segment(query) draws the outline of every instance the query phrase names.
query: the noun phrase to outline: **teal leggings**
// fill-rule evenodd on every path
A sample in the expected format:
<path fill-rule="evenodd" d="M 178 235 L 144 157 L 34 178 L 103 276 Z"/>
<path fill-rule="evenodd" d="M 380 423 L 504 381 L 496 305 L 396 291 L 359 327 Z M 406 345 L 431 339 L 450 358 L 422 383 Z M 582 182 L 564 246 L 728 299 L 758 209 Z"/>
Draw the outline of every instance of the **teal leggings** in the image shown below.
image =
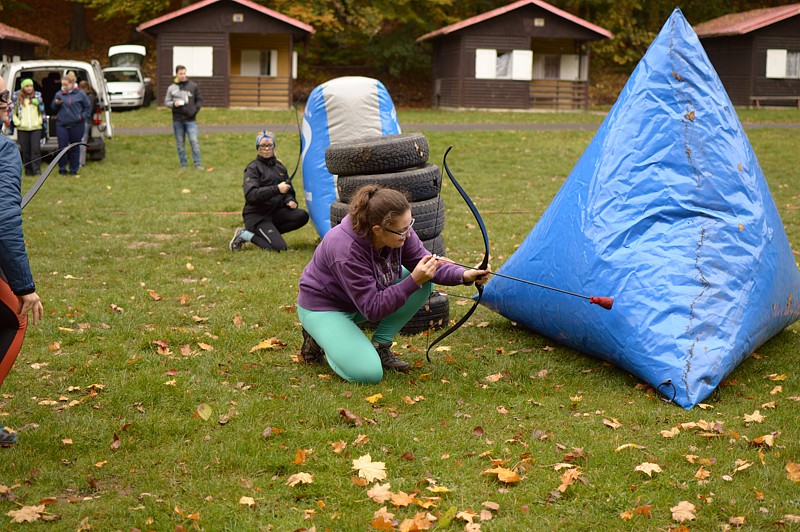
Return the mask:
<path fill-rule="evenodd" d="M 383 370 L 380 359 L 372 343 L 356 324 L 366 321 L 365 317 L 357 312 L 352 313 L 336 311 L 314 311 L 305 309 L 297 305 L 297 312 L 303 327 L 317 342 L 325 352 L 327 362 L 337 374 L 347 381 L 374 385 L 382 380 Z M 428 282 L 410 296 L 407 302 L 398 310 L 381 320 L 371 339 L 379 343 L 391 342 L 399 331 L 416 313 L 424 305 L 432 290 L 432 283 Z M 410 274 L 403 268 L 403 278 Z"/>

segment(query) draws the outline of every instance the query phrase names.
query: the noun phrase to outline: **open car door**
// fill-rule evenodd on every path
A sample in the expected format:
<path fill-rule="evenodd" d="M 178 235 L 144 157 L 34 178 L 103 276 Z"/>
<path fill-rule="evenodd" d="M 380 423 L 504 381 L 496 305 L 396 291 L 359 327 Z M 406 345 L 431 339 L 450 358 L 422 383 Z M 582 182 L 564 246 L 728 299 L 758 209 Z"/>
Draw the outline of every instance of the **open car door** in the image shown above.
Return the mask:
<path fill-rule="evenodd" d="M 113 129 L 111 115 L 110 97 L 102 68 L 97 60 L 92 60 L 91 64 L 95 73 L 95 76 L 98 81 L 99 87 L 95 87 L 98 99 L 98 104 L 104 115 L 104 120 L 106 128 L 105 136 L 109 139 L 113 137 Z"/>

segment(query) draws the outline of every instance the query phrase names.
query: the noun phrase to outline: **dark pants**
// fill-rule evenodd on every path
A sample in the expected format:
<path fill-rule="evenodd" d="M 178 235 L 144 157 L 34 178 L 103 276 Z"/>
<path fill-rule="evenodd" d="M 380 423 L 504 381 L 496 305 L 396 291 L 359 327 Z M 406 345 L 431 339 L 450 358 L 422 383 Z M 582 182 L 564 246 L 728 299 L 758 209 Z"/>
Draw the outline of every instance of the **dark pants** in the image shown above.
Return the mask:
<path fill-rule="evenodd" d="M 16 313 L 18 306 L 18 300 L 6 282 L 0 277 L 0 385 L 2 383 L 14 363 L 21 348 L 27 326 L 27 317 L 19 317 Z"/>
<path fill-rule="evenodd" d="M 25 131 L 17 129 L 17 139 L 20 147 L 22 159 L 26 175 L 36 175 L 40 174 L 41 168 L 40 160 L 41 154 L 41 146 L 40 142 L 42 137 L 42 130 L 38 129 L 33 131 Z"/>
<path fill-rule="evenodd" d="M 59 149 L 63 149 L 70 144 L 81 141 L 85 130 L 85 123 L 81 123 L 69 127 L 65 127 L 57 123 L 57 134 Z M 69 171 L 73 174 L 77 174 L 80 166 L 80 147 L 74 147 L 67 154 L 69 165 Z M 63 157 L 59 162 L 59 170 L 61 174 L 66 173 L 67 169 L 67 162 Z"/>
<path fill-rule="evenodd" d="M 286 251 L 287 245 L 281 234 L 289 232 L 300 228 L 307 224 L 309 220 L 309 214 L 304 210 L 299 208 L 293 209 L 285 207 L 277 210 L 273 213 L 271 217 L 261 217 L 253 219 L 245 219 L 245 227 L 255 235 L 251 240 L 252 243 L 263 249 L 277 251 Z"/>

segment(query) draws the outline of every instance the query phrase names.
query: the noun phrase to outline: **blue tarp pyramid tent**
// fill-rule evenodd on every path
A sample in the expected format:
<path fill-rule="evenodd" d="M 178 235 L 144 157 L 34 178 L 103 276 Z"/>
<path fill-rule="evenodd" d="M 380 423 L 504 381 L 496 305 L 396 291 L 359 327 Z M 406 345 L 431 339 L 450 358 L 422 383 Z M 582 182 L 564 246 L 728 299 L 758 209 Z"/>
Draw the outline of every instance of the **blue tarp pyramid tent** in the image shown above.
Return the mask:
<path fill-rule="evenodd" d="M 487 285 L 482 302 L 512 320 L 572 348 L 616 364 L 655 387 L 687 410 L 709 396 L 725 377 L 756 348 L 800 317 L 800 275 L 778 212 L 761 169 L 731 103 L 697 37 L 679 10 L 675 10 L 639 63 L 601 127 L 536 226 L 499 272 L 583 294 L 615 297 L 615 308 L 609 312 L 580 299 L 496 277 Z"/>

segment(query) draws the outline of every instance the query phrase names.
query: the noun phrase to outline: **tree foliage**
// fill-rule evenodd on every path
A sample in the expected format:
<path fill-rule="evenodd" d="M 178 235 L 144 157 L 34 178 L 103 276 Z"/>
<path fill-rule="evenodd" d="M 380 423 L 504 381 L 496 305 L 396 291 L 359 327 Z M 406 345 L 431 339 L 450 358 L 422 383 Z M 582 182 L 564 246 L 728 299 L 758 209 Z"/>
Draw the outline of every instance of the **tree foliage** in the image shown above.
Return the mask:
<path fill-rule="evenodd" d="M 305 65 L 333 67 L 360 67 L 379 75 L 389 75 L 397 78 L 427 75 L 430 71 L 429 47 L 415 43 L 419 36 L 444 26 L 507 4 L 512 0 L 357 0 L 255 0 L 260 4 L 312 25 L 316 31 L 307 49 Z M 592 47 L 597 68 L 630 72 L 675 7 L 675 0 L 550 0 L 552 5 L 611 31 L 615 36 L 614 40 L 596 42 Z M 104 19 L 122 17 L 134 25 L 192 3 L 186 0 L 77 0 L 98 12 L 98 17 Z M 788 4 L 793 0 L 685 0 L 680 7 L 691 24 L 695 24 L 733 12 Z"/>

